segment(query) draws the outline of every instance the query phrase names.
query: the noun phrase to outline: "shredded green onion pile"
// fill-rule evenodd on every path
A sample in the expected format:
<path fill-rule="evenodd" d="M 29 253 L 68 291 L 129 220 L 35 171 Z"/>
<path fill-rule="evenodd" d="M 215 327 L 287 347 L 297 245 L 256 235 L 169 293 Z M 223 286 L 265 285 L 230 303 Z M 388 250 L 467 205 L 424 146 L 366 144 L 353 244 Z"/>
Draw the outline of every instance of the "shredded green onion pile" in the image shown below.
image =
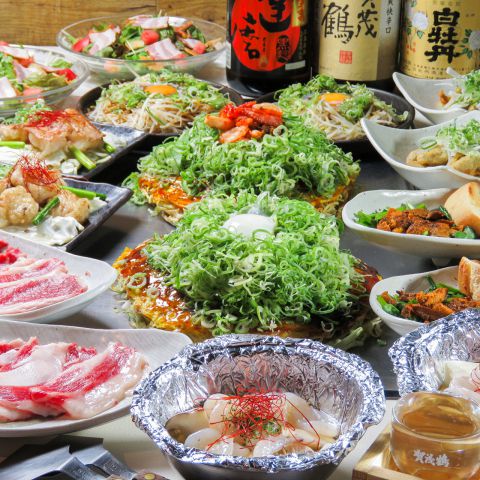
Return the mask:
<path fill-rule="evenodd" d="M 217 335 L 233 332 L 244 333 L 252 330 L 271 331 L 285 321 L 309 324 L 314 318 L 340 311 L 348 311 L 352 301 L 351 286 L 359 283 L 361 276 L 353 270 L 357 260 L 350 253 L 339 250 L 339 230 L 336 219 L 319 213 L 307 202 L 263 195 L 258 197 L 243 192 L 236 198 L 208 198 L 188 208 L 177 229 L 165 236 L 154 238 L 145 249 L 149 264 L 165 275 L 166 282 L 184 295 L 188 305 L 194 313 L 194 321 L 199 322 Z M 250 238 L 223 228 L 223 223 L 233 215 L 248 212 L 274 217 L 276 227 L 273 235 L 257 231 Z"/>
<path fill-rule="evenodd" d="M 459 153 L 468 154 L 476 153 L 480 154 L 478 150 L 480 145 L 480 123 L 476 120 L 472 119 L 463 126 L 459 126 L 456 122 L 439 129 L 436 133 L 436 139 L 437 143 L 444 146 L 451 154 Z"/>
<path fill-rule="evenodd" d="M 376 97 L 372 91 L 362 84 L 339 84 L 333 78 L 326 75 L 318 75 L 305 84 L 295 83 L 277 93 L 277 100 L 279 105 L 284 111 L 294 113 L 298 115 L 304 115 L 308 110 L 311 105 L 317 103 L 321 94 L 326 93 L 343 93 L 351 97 L 340 104 L 338 110 L 341 115 L 351 122 L 355 123 L 365 116 L 370 107 L 374 106 L 389 113 L 395 121 L 399 123 L 405 120 L 407 113 L 398 114 L 393 107 Z"/>
<path fill-rule="evenodd" d="M 462 77 L 456 81 L 458 87 L 460 92 L 453 103 L 461 106 L 466 108 L 471 107 L 476 107 L 480 102 L 480 70 L 475 70 Z"/>
<path fill-rule="evenodd" d="M 195 119 L 192 128 L 183 132 L 179 138 L 168 141 L 154 148 L 151 154 L 141 159 L 139 166 L 140 173 L 161 179 L 181 176 L 183 189 L 190 195 L 203 195 L 208 189 L 214 194 L 236 195 L 242 191 L 258 194 L 264 192 L 291 197 L 299 197 L 304 193 L 327 197 L 332 195 L 339 186 L 348 184 L 359 174 L 359 165 L 348 155 L 335 145 L 320 131 L 306 127 L 302 119 L 295 116 L 284 116 L 284 124 L 276 128 L 273 134 L 267 134 L 260 141 L 252 140 L 221 144 L 218 140 L 220 132 L 205 125 L 203 115 Z M 134 191 L 133 201 L 138 204 L 145 204 L 146 200 L 138 186 L 138 174 L 134 173 L 123 183 Z"/>

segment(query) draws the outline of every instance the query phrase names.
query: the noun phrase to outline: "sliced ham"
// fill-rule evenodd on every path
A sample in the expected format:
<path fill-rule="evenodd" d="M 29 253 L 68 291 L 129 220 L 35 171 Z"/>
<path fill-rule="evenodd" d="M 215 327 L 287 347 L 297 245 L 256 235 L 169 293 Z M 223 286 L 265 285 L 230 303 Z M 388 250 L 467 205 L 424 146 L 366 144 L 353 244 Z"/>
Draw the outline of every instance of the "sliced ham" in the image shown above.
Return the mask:
<path fill-rule="evenodd" d="M 27 266 L 17 266 L 14 264 L 9 268 L 0 270 L 0 289 L 2 284 L 30 278 L 38 277 L 53 271 L 67 273 L 67 269 L 63 261 L 54 258 L 52 259 L 46 259 L 38 260 Z"/>
<path fill-rule="evenodd" d="M 57 303 L 76 296 L 86 291 L 87 287 L 76 277 L 72 275 L 61 273 L 51 272 L 41 276 L 29 279 L 10 282 L 6 284 L 0 285 L 0 315 L 20 313 L 33 310 Z"/>
<path fill-rule="evenodd" d="M 132 22 L 131 23 L 144 29 L 163 29 L 169 27 L 169 17 L 161 16 L 163 17 L 154 17 L 147 15 L 139 15 L 131 18 Z"/>
<path fill-rule="evenodd" d="M 153 59 L 158 60 L 167 60 L 181 58 L 185 55 L 181 51 L 177 49 L 173 43 L 170 38 L 166 38 L 145 47 L 145 49 Z"/>
<path fill-rule="evenodd" d="M 15 58 L 24 59 L 29 59 L 32 57 L 31 56 L 27 50 L 19 47 L 13 47 L 6 45 L 0 45 L 0 52 L 4 53 Z"/>
<path fill-rule="evenodd" d="M 7 77 L 3 76 L 4 77 L 0 77 L 0 98 L 12 98 L 17 96 L 17 94 L 10 81 Z"/>
<path fill-rule="evenodd" d="M 202 54 L 205 53 L 206 49 L 206 45 L 202 42 L 199 40 L 192 38 L 185 38 L 187 39 L 182 39 L 182 41 L 184 45 L 198 54 Z"/>
<path fill-rule="evenodd" d="M 42 386 L 32 387 L 32 399 L 48 408 L 62 408 L 70 418 L 89 418 L 117 404 L 141 379 L 146 365 L 145 359 L 132 348 L 117 343 L 109 345 L 104 352 L 66 370 L 56 378 Z"/>
<path fill-rule="evenodd" d="M 104 31 L 100 32 L 93 32 L 89 34 L 90 41 L 92 42 L 92 46 L 90 50 L 89 49 L 89 54 L 94 55 L 101 50 L 111 45 L 115 42 L 117 33 L 121 32 L 118 26 L 114 28 L 110 28 Z"/>

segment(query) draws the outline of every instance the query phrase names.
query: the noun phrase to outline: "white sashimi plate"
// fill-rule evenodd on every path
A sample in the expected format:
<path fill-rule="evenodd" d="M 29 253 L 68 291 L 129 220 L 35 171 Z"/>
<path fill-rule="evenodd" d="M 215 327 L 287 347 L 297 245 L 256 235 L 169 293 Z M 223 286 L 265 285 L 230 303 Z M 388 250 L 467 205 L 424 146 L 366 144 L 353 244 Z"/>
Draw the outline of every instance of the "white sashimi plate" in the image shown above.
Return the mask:
<path fill-rule="evenodd" d="M 472 258 L 480 258 L 480 239 L 469 239 L 449 238 L 411 234 L 405 234 L 379 230 L 375 228 L 363 226 L 355 221 L 355 214 L 362 211 L 368 214 L 390 207 L 398 207 L 403 203 L 409 203 L 413 205 L 424 203 L 429 208 L 439 208 L 453 191 L 448 189 L 435 189 L 420 191 L 398 190 L 374 190 L 361 193 L 348 202 L 342 212 L 342 218 L 347 227 L 368 241 L 381 246 L 389 250 L 427 258 L 438 259 L 438 263 L 445 259 L 459 258 L 465 256 Z"/>
<path fill-rule="evenodd" d="M 132 329 L 104 330 L 65 326 L 27 324 L 20 322 L 0 321 L 0 339 L 9 341 L 18 338 L 26 340 L 30 337 L 37 337 L 41 344 L 56 342 L 74 342 L 82 346 L 95 346 L 99 352 L 104 350 L 109 342 L 116 341 L 134 348 L 139 352 L 144 355 L 149 365 L 146 373 L 155 369 L 174 356 L 185 346 L 191 343 L 190 339 L 184 334 L 153 329 Z M 0 438 L 9 437 L 29 437 L 58 434 L 76 431 L 105 423 L 128 413 L 131 398 L 127 397 L 114 407 L 91 418 L 78 420 L 72 420 L 56 418 L 48 419 L 37 418 L 32 420 L 4 423 L 0 423 Z"/>
<path fill-rule="evenodd" d="M 49 323 L 72 315 L 84 308 L 98 296 L 109 288 L 115 280 L 117 275 L 115 269 L 103 261 L 71 254 L 54 247 L 39 244 L 12 234 L 2 231 L 0 235 L 0 240 L 4 240 L 11 246 L 18 248 L 27 255 L 40 259 L 45 258 L 56 258 L 62 260 L 66 265 L 69 273 L 78 277 L 88 287 L 87 291 L 79 295 L 55 304 L 24 313 L 0 315 L 0 319 L 28 322 Z"/>
<path fill-rule="evenodd" d="M 402 336 L 418 328 L 423 325 L 422 323 L 394 316 L 384 311 L 377 299 L 377 297 L 386 291 L 391 295 L 395 295 L 397 291 L 402 290 L 409 292 L 417 292 L 428 289 L 430 285 L 426 277 L 430 276 L 438 283 L 443 283 L 458 289 L 458 266 L 453 266 L 433 271 L 416 274 L 391 277 L 382 280 L 374 285 L 370 294 L 370 304 L 372 309 L 382 320 L 385 324 L 397 333 Z"/>
<path fill-rule="evenodd" d="M 443 79 L 422 79 L 413 77 L 397 72 L 393 73 L 393 79 L 397 87 L 409 103 L 419 111 L 433 123 L 438 123 L 450 120 L 459 116 L 467 111 L 461 107 L 451 107 L 447 109 L 443 108 L 439 97 L 440 90 L 447 91 L 455 89 L 455 83 L 453 78 Z"/>
<path fill-rule="evenodd" d="M 443 165 L 425 168 L 406 165 L 406 158 L 410 152 L 419 148 L 419 143 L 422 138 L 435 136 L 436 132 L 441 128 L 456 122 L 460 126 L 474 119 L 480 122 L 480 111 L 471 111 L 462 115 L 455 119 L 436 125 L 424 128 L 408 130 L 404 130 L 383 126 L 366 119 L 361 120 L 362 127 L 373 146 L 377 151 L 392 167 L 398 173 L 410 183 L 419 189 L 444 188 L 457 188 L 471 181 L 480 180 L 480 178 L 460 172 L 447 165 Z"/>

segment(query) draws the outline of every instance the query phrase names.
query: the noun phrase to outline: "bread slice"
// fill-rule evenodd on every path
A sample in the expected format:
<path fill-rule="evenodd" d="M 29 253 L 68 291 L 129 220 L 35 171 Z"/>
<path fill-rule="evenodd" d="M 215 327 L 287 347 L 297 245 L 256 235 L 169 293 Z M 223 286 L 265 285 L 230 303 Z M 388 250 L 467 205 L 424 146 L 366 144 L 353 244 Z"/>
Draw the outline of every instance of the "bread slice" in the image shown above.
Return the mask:
<path fill-rule="evenodd" d="M 454 222 L 458 225 L 469 226 L 480 236 L 480 183 L 476 182 L 469 182 L 458 189 L 449 196 L 444 206 L 451 216 Z"/>
<path fill-rule="evenodd" d="M 471 260 L 465 257 L 462 257 L 458 269 L 458 285 L 461 292 L 476 301 L 480 301 L 480 261 L 476 260 Z"/>

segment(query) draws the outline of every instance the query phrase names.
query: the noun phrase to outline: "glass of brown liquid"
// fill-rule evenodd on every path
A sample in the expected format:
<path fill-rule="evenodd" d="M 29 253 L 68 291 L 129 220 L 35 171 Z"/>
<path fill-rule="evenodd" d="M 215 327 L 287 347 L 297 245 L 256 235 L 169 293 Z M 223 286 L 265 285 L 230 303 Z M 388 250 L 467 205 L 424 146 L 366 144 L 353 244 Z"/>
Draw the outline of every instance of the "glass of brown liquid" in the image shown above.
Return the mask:
<path fill-rule="evenodd" d="M 391 454 L 400 471 L 428 480 L 468 480 L 480 469 L 480 406 L 469 400 L 441 393 L 425 392 L 414 392 L 402 397 L 394 407 L 390 443 Z"/>

